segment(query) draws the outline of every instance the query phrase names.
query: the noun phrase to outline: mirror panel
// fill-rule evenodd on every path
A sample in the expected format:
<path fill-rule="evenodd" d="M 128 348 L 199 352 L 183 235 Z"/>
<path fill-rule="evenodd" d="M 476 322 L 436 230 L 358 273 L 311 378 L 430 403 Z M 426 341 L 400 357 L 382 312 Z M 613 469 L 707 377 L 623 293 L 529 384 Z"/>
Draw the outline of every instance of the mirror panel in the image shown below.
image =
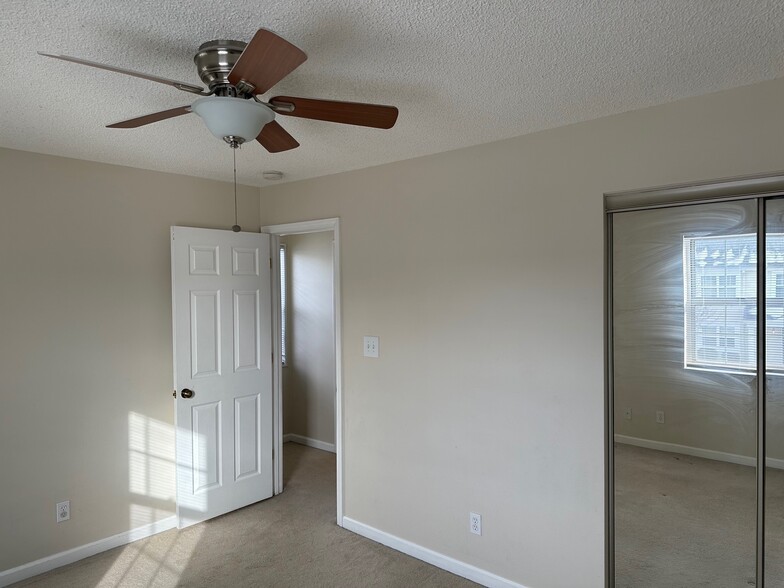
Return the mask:
<path fill-rule="evenodd" d="M 615 213 L 612 220 L 613 387 L 615 539 L 615 577 L 618 588 L 690 586 L 733 587 L 753 585 L 755 577 L 756 494 L 756 200 Z"/>
<path fill-rule="evenodd" d="M 766 471 L 765 514 L 765 581 L 767 586 L 784 586 L 784 488 L 784 199 L 771 199 L 766 202 L 766 403 Z"/>

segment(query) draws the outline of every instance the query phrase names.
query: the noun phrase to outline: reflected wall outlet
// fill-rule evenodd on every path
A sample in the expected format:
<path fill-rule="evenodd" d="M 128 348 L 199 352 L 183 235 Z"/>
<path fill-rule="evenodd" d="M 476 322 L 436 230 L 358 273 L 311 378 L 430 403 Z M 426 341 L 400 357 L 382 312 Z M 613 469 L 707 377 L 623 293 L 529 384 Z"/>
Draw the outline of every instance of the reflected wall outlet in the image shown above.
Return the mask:
<path fill-rule="evenodd" d="M 664 411 L 656 411 L 656 422 L 660 424 L 664 424 L 665 422 L 665 415 Z"/>
<path fill-rule="evenodd" d="M 624 418 L 627 420 L 632 420 L 632 409 L 630 408 L 626 408 L 624 411 Z"/>
<path fill-rule="evenodd" d="M 70 501 L 64 501 L 56 504 L 56 520 L 58 523 L 66 521 L 70 519 Z"/>
<path fill-rule="evenodd" d="M 470 515 L 470 522 L 469 520 L 470 525 L 469 529 L 471 533 L 482 536 L 481 525 L 481 515 L 476 513 L 471 512 Z"/>
<path fill-rule="evenodd" d="M 364 356 L 368 357 L 379 358 L 379 338 L 376 336 L 364 336 Z"/>

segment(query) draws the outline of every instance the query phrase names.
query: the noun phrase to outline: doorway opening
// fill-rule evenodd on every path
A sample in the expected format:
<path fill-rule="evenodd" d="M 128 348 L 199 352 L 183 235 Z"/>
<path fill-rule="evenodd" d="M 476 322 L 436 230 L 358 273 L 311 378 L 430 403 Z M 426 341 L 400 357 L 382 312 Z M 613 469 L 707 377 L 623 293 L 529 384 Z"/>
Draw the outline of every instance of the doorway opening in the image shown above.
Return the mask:
<path fill-rule="evenodd" d="M 277 254 L 273 256 L 273 331 L 275 335 L 274 419 L 275 493 L 280 493 L 304 461 L 318 460 L 322 469 L 334 466 L 337 496 L 336 521 L 342 527 L 342 482 L 340 361 L 339 226 L 338 218 L 263 227 L 263 232 L 272 234 L 272 245 Z M 332 457 L 319 452 L 333 453 Z"/>

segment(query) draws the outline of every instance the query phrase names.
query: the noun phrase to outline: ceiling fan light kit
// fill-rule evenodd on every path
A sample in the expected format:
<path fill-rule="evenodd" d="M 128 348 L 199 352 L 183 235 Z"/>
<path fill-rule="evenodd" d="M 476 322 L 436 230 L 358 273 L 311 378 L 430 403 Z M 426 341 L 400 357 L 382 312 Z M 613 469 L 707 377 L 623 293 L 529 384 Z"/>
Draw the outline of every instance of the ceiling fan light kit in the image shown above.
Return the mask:
<path fill-rule="evenodd" d="M 192 111 L 201 117 L 208 129 L 214 136 L 227 142 L 230 146 L 235 147 L 258 137 L 265 125 L 274 120 L 275 114 L 270 108 L 263 104 L 250 100 L 234 97 L 211 96 L 197 99 L 191 107 Z"/>
<path fill-rule="evenodd" d="M 305 61 L 307 57 L 303 51 L 271 31 L 259 29 L 249 43 L 232 40 L 213 40 L 201 45 L 193 58 L 199 76 L 208 89 L 192 84 L 69 56 L 38 52 L 41 55 L 136 77 L 171 86 L 179 90 L 202 96 L 191 105 L 181 106 L 108 125 L 109 128 L 134 128 L 194 112 L 201 117 L 212 134 L 225 141 L 234 149 L 243 143 L 256 139 L 270 154 L 297 148 L 299 144 L 275 119 L 275 114 L 346 124 L 385 129 L 393 128 L 398 116 L 397 108 L 390 106 L 279 96 L 265 103 L 258 96 L 264 94 Z"/>

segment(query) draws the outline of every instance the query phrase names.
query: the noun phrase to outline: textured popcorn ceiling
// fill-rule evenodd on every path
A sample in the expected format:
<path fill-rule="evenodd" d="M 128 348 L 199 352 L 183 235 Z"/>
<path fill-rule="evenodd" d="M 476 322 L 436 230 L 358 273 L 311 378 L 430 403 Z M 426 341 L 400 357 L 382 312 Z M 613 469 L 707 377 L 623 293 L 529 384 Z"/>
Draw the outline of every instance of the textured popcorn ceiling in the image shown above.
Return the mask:
<path fill-rule="evenodd" d="M 310 59 L 269 93 L 392 104 L 401 109 L 398 124 L 391 132 L 282 117 L 278 120 L 301 142 L 301 148 L 273 156 L 254 143 L 238 152 L 238 174 L 242 184 L 265 185 L 263 170 L 282 170 L 288 180 L 329 174 L 477 144 L 765 80 L 784 75 L 784 2 L 780 0 L 443 0 L 439 1 L 395 0 L 133 0 L 1 0 L 0 14 L 4 83 L 0 91 L 0 146 L 224 180 L 231 179 L 231 150 L 211 135 L 193 114 L 134 130 L 105 130 L 106 123 L 190 103 L 197 97 L 159 84 L 36 56 L 36 50 L 68 54 L 186 81 L 199 82 L 191 58 L 200 43 L 217 38 L 248 40 L 257 28 L 269 28 L 303 49 Z"/>

